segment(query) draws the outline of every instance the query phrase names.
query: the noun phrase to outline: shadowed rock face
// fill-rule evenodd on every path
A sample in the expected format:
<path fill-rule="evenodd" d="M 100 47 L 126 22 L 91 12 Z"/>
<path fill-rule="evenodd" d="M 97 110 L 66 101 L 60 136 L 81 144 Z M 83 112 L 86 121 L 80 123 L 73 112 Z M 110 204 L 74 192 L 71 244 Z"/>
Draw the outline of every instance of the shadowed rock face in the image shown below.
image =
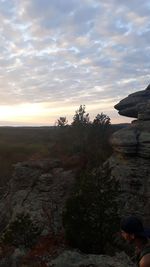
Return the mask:
<path fill-rule="evenodd" d="M 120 182 L 121 192 L 119 200 L 120 214 L 122 215 L 135 214 L 140 216 L 144 218 L 145 223 L 149 226 L 150 218 L 150 214 L 149 210 L 150 204 L 150 85 L 144 90 L 130 95 L 121 101 L 114 107 L 119 110 L 119 114 L 126 116 L 138 118 L 135 120 L 126 128 L 120 130 L 114 133 L 111 140 L 114 151 L 112 156 L 109 161 L 111 172 L 112 177 L 114 177 Z"/>
<path fill-rule="evenodd" d="M 44 159 L 42 160 L 30 161 L 18 163 L 15 166 L 14 174 L 9 183 L 8 191 L 1 200 L 0 205 L 0 231 L 2 231 L 9 222 L 15 218 L 17 214 L 24 212 L 29 214 L 34 222 L 41 227 L 43 232 L 53 231 L 54 233 L 58 233 L 62 228 L 62 214 L 63 210 L 66 200 L 69 196 L 73 186 L 75 179 L 75 171 L 69 170 L 65 170 L 61 167 L 61 163 L 56 160 L 52 160 Z"/>
<path fill-rule="evenodd" d="M 150 119 L 150 83 L 147 88 L 144 90 L 131 94 L 127 97 L 119 102 L 119 103 L 115 105 L 115 109 L 117 109 L 118 110 L 120 115 L 126 116 L 129 117 L 138 118 L 140 119 L 141 117 L 146 119 Z"/>
<path fill-rule="evenodd" d="M 130 266 L 130 267 L 134 266 L 134 265 L 129 258 L 125 253 L 118 253 L 113 257 L 108 256 L 106 255 L 102 255 L 86 254 L 86 255 L 76 251 L 71 250 L 73 251 L 66 250 L 56 258 L 55 259 L 51 261 L 49 266 L 58 267 L 63 267 L 61 266 L 70 267 L 115 267 L 126 267 Z"/>
<path fill-rule="evenodd" d="M 120 154 L 124 156 L 137 157 L 144 158 L 150 160 L 150 120 L 145 121 L 139 120 L 135 121 L 133 121 L 130 126 L 120 130 L 114 133 L 111 139 L 112 144 L 114 148 L 114 152 L 118 154 Z"/>

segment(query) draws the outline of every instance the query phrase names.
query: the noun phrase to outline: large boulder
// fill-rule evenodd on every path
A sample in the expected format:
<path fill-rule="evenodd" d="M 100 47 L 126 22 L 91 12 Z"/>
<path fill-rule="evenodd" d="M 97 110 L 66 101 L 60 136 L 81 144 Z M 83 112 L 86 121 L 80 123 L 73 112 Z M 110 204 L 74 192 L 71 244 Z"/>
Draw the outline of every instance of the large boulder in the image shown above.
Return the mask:
<path fill-rule="evenodd" d="M 1 232 L 9 222 L 14 220 L 17 214 L 24 213 L 29 214 L 32 220 L 42 228 L 42 232 L 46 234 L 47 232 L 52 231 L 56 233 L 59 232 L 62 227 L 62 214 L 63 210 L 66 200 L 69 196 L 73 185 L 75 180 L 75 171 L 69 170 L 65 170 L 57 160 L 53 160 L 43 159 L 44 160 L 28 161 L 29 162 L 16 163 L 14 171 L 13 176 L 10 181 L 8 191 L 1 200 L 0 207 L 0 220 Z"/>
<path fill-rule="evenodd" d="M 55 259 L 50 262 L 48 266 L 51 267 L 111 267 L 126 267 L 133 266 L 133 263 L 129 260 L 128 256 L 124 253 L 117 254 L 117 255 L 113 257 L 105 255 L 84 254 L 81 253 L 76 251 L 71 251 L 67 250 L 69 251 L 65 251 L 61 254 Z"/>
<path fill-rule="evenodd" d="M 144 90 L 131 94 L 126 98 L 122 100 L 117 104 L 115 106 L 115 110 L 116 108 L 119 112 L 119 114 L 124 116 L 136 118 L 148 120 L 150 119 L 150 85 L 148 85 L 148 87 Z"/>
<path fill-rule="evenodd" d="M 145 158 L 149 159 L 150 157 L 150 120 L 148 121 L 136 120 L 138 121 L 133 121 L 129 127 L 125 128 L 122 129 L 114 133 L 111 139 L 111 142 L 114 148 L 114 151 L 121 154 L 131 156 L 137 156 L 141 158 Z"/>
<path fill-rule="evenodd" d="M 136 117 L 137 119 L 132 122 L 128 127 L 120 130 L 114 133 L 111 140 L 114 150 L 112 157 L 108 160 L 111 171 L 111 175 L 117 179 L 120 182 L 121 192 L 119 200 L 120 214 L 122 215 L 135 214 L 140 216 L 144 218 L 145 223 L 149 224 L 150 220 L 150 215 L 149 211 L 150 203 L 150 115 L 150 84 L 146 89 L 146 90 L 135 93 L 120 101 L 115 107 L 119 110 L 119 114 L 127 116 Z"/>

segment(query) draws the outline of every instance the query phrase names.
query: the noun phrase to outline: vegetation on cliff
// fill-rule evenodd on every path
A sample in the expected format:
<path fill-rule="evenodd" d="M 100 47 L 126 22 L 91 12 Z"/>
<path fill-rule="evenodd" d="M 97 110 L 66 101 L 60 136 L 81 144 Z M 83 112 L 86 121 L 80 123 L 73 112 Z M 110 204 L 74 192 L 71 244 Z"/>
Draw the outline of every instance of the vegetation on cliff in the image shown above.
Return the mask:
<path fill-rule="evenodd" d="M 117 197 L 119 192 L 119 188 L 118 184 L 115 180 L 111 178 L 110 174 L 106 166 L 105 169 L 103 168 L 96 169 L 91 172 L 84 173 L 77 179 L 73 194 L 67 201 L 63 216 L 63 220 L 65 231 L 66 237 L 70 245 L 81 250 L 86 253 L 102 254 L 112 250 L 114 240 L 114 236 L 119 228 L 119 219 L 117 207 Z"/>
<path fill-rule="evenodd" d="M 47 158 L 50 162 L 56 159 L 60 163 L 60 167 L 65 171 L 74 169 L 77 176 L 75 187 L 71 196 L 68 200 L 63 214 L 63 218 L 65 234 L 65 240 L 72 246 L 89 253 L 108 253 L 108 247 L 111 251 L 113 244 L 113 235 L 118 229 L 118 221 L 116 199 L 119 190 L 118 185 L 115 181 L 111 179 L 110 174 L 105 170 L 100 167 L 112 153 L 112 149 L 109 140 L 113 132 L 119 129 L 115 126 L 111 125 L 109 117 L 103 113 L 98 114 L 92 122 L 90 122 L 89 115 L 85 110 L 85 106 L 80 106 L 73 118 L 71 125 L 67 125 L 67 119 L 62 117 L 58 121 L 58 126 L 52 127 L 17 127 L 19 128 L 0 127 L 0 134 L 1 140 L 0 144 L 1 152 L 0 158 L 1 160 L 0 171 L 1 169 L 0 180 L 0 184 L 2 187 L 6 185 L 12 175 L 13 165 L 19 161 L 24 161 L 29 160 L 37 162 Z M 39 233 L 34 224 L 30 223 L 30 219 L 23 215 L 14 221 L 9 223 L 1 238 L 1 242 L 8 245 L 30 247 L 35 244 Z M 50 237 L 55 240 L 55 234 Z"/>

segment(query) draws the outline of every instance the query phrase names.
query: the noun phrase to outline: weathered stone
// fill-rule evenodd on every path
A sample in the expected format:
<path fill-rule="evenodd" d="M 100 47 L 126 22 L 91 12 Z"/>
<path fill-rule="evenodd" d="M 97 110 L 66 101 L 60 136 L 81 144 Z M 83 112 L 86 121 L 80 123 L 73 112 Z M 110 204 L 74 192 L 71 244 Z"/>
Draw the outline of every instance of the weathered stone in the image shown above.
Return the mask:
<path fill-rule="evenodd" d="M 51 267 L 111 267 L 126 267 L 133 266 L 133 263 L 129 260 L 128 256 L 124 253 L 116 254 L 116 256 L 112 257 L 104 255 L 83 254 L 82 254 L 76 251 L 65 251 L 55 259 L 48 263 L 48 266 Z"/>
<path fill-rule="evenodd" d="M 111 139 L 111 142 L 113 146 L 115 152 L 122 154 L 133 156 L 138 156 L 144 158 L 150 158 L 150 121 L 147 122 L 143 121 L 134 121 L 129 127 L 125 128 L 122 129 L 114 133 Z"/>
<path fill-rule="evenodd" d="M 144 159 L 137 157 L 130 157 L 130 159 L 127 157 L 121 157 L 117 154 L 112 156 L 109 160 L 110 167 L 111 171 L 111 175 L 116 178 L 119 182 L 120 183 L 121 191 L 120 197 L 118 197 L 119 209 L 122 216 L 129 214 L 136 214 L 141 216 L 146 219 L 144 221 L 148 223 L 150 215 L 149 213 L 150 197 L 150 176 L 149 159 Z"/>
<path fill-rule="evenodd" d="M 132 127 L 128 127 L 120 130 L 114 133 L 111 139 L 111 143 L 113 144 L 114 151 L 116 151 L 118 153 L 130 155 L 135 155 L 137 152 L 138 141 L 138 137 L 139 133 L 137 129 L 133 130 Z"/>
<path fill-rule="evenodd" d="M 52 231 L 56 233 L 62 228 L 62 214 L 63 210 L 66 200 L 69 196 L 73 185 L 75 180 L 75 171 L 69 170 L 65 170 L 60 167 L 58 169 L 58 164 L 50 164 L 50 167 L 48 167 L 48 160 L 44 164 L 44 160 L 41 162 L 25 162 L 16 164 L 13 176 L 9 184 L 9 188 L 7 193 L 4 197 L 1 202 L 0 209 L 1 214 L 0 219 L 1 230 L 6 226 L 8 222 L 16 216 L 16 214 L 23 212 L 30 214 L 32 219 L 42 227 L 43 232 Z"/>
<path fill-rule="evenodd" d="M 117 179 L 120 183 L 121 189 L 121 193 L 119 199 L 119 207 L 121 215 L 136 214 L 142 216 L 145 222 L 145 223 L 149 224 L 150 220 L 150 215 L 149 211 L 150 203 L 150 118 L 146 115 L 149 114 L 150 88 L 150 84 L 146 90 L 139 92 L 135 93 L 124 99 L 117 105 L 115 106 L 119 111 L 120 114 L 128 116 L 133 116 L 138 118 L 138 120 L 132 122 L 130 126 L 119 131 L 113 134 L 111 141 L 114 149 L 114 153 L 108 162 L 109 162 L 111 171 L 111 175 Z"/>
<path fill-rule="evenodd" d="M 146 131 L 143 131 L 139 136 L 139 141 L 138 139 L 139 144 L 138 155 L 144 158 L 150 158 L 150 132 Z"/>
<path fill-rule="evenodd" d="M 128 97 L 120 101 L 119 103 L 115 105 L 115 110 L 116 108 L 119 112 L 119 114 L 125 116 L 130 117 L 137 118 L 145 120 L 150 119 L 150 84 L 146 89 L 129 95 Z"/>
<path fill-rule="evenodd" d="M 0 247 L 0 267 L 20 267 L 21 265 L 21 261 L 26 252 L 25 250 L 17 248 L 16 249 L 13 247 L 9 247 L 5 246 L 7 247 Z"/>

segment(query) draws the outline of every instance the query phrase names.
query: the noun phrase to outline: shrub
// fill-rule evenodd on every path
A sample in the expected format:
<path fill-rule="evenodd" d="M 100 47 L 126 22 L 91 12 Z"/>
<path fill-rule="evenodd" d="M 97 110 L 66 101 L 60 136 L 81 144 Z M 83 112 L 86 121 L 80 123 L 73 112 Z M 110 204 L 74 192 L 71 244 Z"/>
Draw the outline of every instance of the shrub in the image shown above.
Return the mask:
<path fill-rule="evenodd" d="M 1 237 L 1 242 L 6 244 L 13 245 L 17 247 L 19 247 L 21 246 L 25 248 L 29 248 L 33 246 L 36 243 L 37 239 L 41 232 L 41 228 L 36 225 L 35 225 L 31 219 L 29 214 L 25 213 L 22 212 L 22 213 L 17 214 L 16 218 L 12 221 L 9 224 L 3 233 Z"/>
<path fill-rule="evenodd" d="M 107 170 L 98 169 L 92 173 L 86 173 L 80 177 L 76 184 L 73 195 L 67 202 L 63 215 L 63 220 L 66 238 L 71 246 L 78 248 L 82 251 L 86 253 L 106 253 L 108 249 L 108 243 L 109 247 L 113 244 L 114 236 L 115 232 L 119 230 L 119 218 L 117 212 L 117 198 L 119 190 L 117 182 L 111 178 L 110 174 Z"/>

